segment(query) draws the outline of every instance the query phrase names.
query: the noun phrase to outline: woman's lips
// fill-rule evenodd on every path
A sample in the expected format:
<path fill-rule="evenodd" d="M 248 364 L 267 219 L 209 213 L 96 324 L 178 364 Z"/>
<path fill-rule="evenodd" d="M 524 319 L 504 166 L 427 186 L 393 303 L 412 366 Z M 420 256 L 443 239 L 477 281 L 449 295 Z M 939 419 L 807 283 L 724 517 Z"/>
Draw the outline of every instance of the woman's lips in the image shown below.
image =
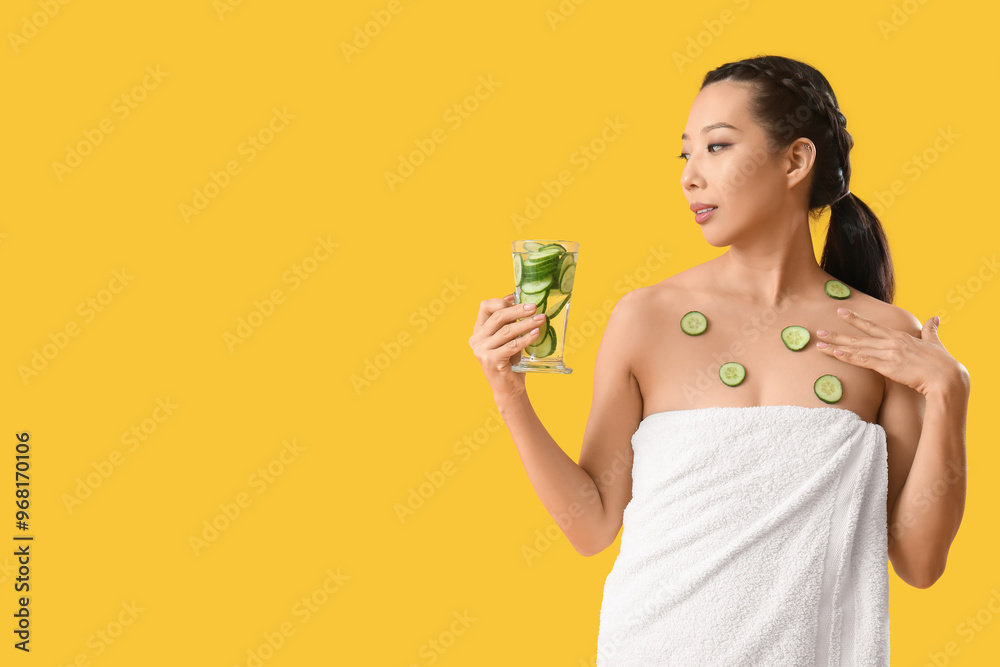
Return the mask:
<path fill-rule="evenodd" d="M 699 224 L 703 223 L 709 219 L 713 215 L 717 208 L 713 208 L 709 210 L 702 213 L 696 213 L 695 218 L 696 222 Z"/>

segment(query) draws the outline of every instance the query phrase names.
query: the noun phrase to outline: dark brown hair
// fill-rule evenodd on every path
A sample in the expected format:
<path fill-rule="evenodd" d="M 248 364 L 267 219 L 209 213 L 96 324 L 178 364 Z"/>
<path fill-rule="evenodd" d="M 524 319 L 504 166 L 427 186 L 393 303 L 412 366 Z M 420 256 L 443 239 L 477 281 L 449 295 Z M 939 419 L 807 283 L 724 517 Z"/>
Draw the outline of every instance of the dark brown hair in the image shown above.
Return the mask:
<path fill-rule="evenodd" d="M 816 220 L 827 206 L 831 208 L 830 222 L 820 264 L 821 268 L 846 284 L 884 302 L 892 303 L 895 290 L 894 273 L 887 238 L 878 217 L 855 193 L 848 194 L 851 174 L 849 155 L 854 143 L 829 82 L 818 70 L 803 62 L 780 56 L 765 55 L 727 63 L 707 73 L 700 88 L 723 80 L 751 85 L 749 112 L 752 118 L 763 127 L 772 153 L 783 150 L 799 137 L 809 138 L 817 148 L 808 208 Z"/>

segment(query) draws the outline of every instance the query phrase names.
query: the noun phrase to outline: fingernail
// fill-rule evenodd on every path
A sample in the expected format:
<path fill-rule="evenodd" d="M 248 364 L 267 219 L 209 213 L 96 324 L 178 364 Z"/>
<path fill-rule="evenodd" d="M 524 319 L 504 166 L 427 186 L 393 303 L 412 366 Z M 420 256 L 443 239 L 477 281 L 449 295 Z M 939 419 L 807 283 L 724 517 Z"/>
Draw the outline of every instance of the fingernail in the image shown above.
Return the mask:
<path fill-rule="evenodd" d="M 817 330 L 816 332 L 818 336 L 826 336 L 830 333 L 828 331 L 822 330 Z"/>
<path fill-rule="evenodd" d="M 544 313 L 540 313 L 533 316 L 532 320 L 537 320 L 539 321 L 544 319 L 545 318 L 545 314 Z"/>
<path fill-rule="evenodd" d="M 849 314 L 850 310 L 843 308 L 838 308 L 837 312 L 841 315 L 845 315 Z"/>
<path fill-rule="evenodd" d="M 819 341 L 818 343 L 817 341 L 817 347 L 822 348 L 830 347 L 829 346 L 829 344 L 823 341 Z"/>
<path fill-rule="evenodd" d="M 524 310 L 530 310 L 534 308 L 536 304 L 532 303 L 528 303 L 524 304 Z"/>

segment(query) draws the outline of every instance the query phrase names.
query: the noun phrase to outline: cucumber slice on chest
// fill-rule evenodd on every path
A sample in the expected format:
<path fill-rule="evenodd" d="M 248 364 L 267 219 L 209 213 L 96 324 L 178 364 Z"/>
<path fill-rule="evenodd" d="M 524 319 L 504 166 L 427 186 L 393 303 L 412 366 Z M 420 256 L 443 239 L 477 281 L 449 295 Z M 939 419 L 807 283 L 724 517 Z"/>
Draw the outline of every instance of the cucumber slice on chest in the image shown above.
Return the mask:
<path fill-rule="evenodd" d="M 788 349 L 795 351 L 800 350 L 806 346 L 810 340 L 810 334 L 808 330 L 803 327 L 796 325 L 790 325 L 781 330 L 781 338 Z"/>
<path fill-rule="evenodd" d="M 735 386 L 740 384 L 744 379 L 746 375 L 746 371 L 742 364 L 735 362 L 726 362 L 719 368 L 719 376 L 723 383 L 729 386 Z"/>
<path fill-rule="evenodd" d="M 689 335 L 698 335 L 704 332 L 707 328 L 707 319 L 700 311 L 690 311 L 681 317 L 680 324 L 682 331 Z"/>
<path fill-rule="evenodd" d="M 819 377 L 814 384 L 814 391 L 817 397 L 826 403 L 836 403 L 841 399 L 843 392 L 842 382 L 834 375 L 830 374 L 826 374 Z"/>

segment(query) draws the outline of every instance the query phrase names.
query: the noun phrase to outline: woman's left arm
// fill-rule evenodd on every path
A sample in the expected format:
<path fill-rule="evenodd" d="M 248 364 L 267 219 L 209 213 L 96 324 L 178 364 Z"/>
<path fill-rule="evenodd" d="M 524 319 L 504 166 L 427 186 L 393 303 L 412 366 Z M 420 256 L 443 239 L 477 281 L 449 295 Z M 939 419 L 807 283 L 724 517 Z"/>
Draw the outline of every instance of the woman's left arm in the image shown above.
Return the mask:
<path fill-rule="evenodd" d="M 816 344 L 823 352 L 848 363 L 875 370 L 888 379 L 911 388 L 923 395 L 925 406 L 919 439 L 908 474 L 895 502 L 890 502 L 889 555 L 897 572 L 908 583 L 919 588 L 928 588 L 943 574 L 949 549 L 958 531 L 964 511 L 966 492 L 966 418 L 971 385 L 968 370 L 947 352 L 937 335 L 937 320 L 933 317 L 922 327 L 919 337 L 873 322 L 848 309 L 837 309 L 841 318 L 866 335 L 831 332 Z"/>

